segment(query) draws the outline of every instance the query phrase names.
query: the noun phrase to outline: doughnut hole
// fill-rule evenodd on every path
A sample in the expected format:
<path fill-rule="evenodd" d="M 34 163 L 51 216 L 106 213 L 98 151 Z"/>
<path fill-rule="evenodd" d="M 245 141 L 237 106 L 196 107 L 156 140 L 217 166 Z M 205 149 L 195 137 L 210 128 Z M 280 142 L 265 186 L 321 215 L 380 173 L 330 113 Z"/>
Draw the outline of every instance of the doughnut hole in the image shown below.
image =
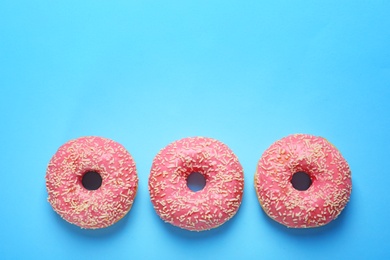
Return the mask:
<path fill-rule="evenodd" d="M 203 190 L 206 184 L 206 180 L 203 174 L 202 174 L 198 172 L 193 172 L 189 174 L 186 181 L 187 181 L 187 186 L 191 191 L 196 192 Z"/>
<path fill-rule="evenodd" d="M 96 190 L 100 188 L 102 184 L 102 178 L 100 174 L 98 172 L 94 171 L 88 171 L 84 173 L 81 179 L 82 186 L 86 189 L 89 190 Z"/>
<path fill-rule="evenodd" d="M 290 181 L 294 189 L 298 190 L 299 191 L 304 191 L 308 189 L 312 184 L 312 180 L 309 174 L 303 171 L 299 171 L 295 173 L 294 173 Z"/>

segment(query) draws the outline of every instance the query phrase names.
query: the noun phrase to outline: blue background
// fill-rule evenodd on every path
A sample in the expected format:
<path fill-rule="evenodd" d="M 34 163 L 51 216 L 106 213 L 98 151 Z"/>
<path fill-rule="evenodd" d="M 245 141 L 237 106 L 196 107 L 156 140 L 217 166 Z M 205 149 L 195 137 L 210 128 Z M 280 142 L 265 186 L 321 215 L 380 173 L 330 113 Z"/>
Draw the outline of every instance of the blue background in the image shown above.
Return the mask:
<path fill-rule="evenodd" d="M 0 161 L 1 185 L 0 258 L 80 259 L 91 258 L 130 259 L 209 259 L 260 258 L 269 259 L 292 258 L 389 258 L 388 239 L 390 233 L 388 201 L 390 197 L 388 177 L 390 117 L 390 1 L 84 1 L 33 1 L 1 0 L 0 5 Z M 288 229 L 269 219 L 261 209 L 253 187 L 253 178 L 257 162 L 264 150 L 276 140 L 293 133 L 307 133 L 325 137 L 338 147 L 352 168 L 353 190 L 350 202 L 338 219 L 324 227 L 304 230 Z M 245 188 L 243 202 L 236 216 L 220 228 L 205 232 L 196 233 L 178 229 L 162 222 L 155 213 L 149 198 L 147 182 L 152 160 L 159 150 L 174 140 L 195 135 L 213 137 L 227 144 L 238 156 L 245 170 Z M 113 139 L 124 145 L 136 160 L 139 177 L 139 188 L 133 208 L 123 220 L 104 230 L 82 230 L 62 220 L 46 201 L 45 175 L 47 163 L 60 145 L 71 139 L 88 135 L 97 135 Z"/>

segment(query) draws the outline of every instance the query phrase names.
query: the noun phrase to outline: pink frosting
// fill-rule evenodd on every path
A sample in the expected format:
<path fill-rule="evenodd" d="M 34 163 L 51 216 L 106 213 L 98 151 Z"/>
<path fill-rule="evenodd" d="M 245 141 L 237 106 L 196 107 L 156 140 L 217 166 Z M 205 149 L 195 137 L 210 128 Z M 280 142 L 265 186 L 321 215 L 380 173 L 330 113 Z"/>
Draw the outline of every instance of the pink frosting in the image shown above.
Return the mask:
<path fill-rule="evenodd" d="M 102 228 L 112 225 L 123 217 L 130 210 L 137 191 L 138 181 L 135 164 L 131 155 L 127 152 L 123 146 L 118 143 L 111 140 L 99 137 L 83 137 L 68 142 L 61 146 L 51 159 L 48 166 L 46 176 L 46 185 L 48 193 L 48 200 L 56 212 L 67 221 L 83 228 L 91 229 Z M 102 185 L 96 190 L 88 190 L 83 186 L 81 181 L 84 174 L 89 171 L 93 171 L 99 173 L 102 178 Z"/>
<path fill-rule="evenodd" d="M 264 210 L 271 218 L 288 227 L 299 228 L 315 227 L 325 225 L 337 217 L 345 207 L 350 197 L 352 186 L 350 169 L 346 161 L 335 147 L 324 138 L 303 134 L 297 134 L 288 136 L 272 144 L 264 153 L 258 163 L 257 170 L 255 177 L 255 188 L 261 205 Z M 310 187 L 304 191 L 297 190 L 292 186 L 291 181 L 293 174 L 301 171 L 305 172 L 310 176 L 312 183 Z"/>
<path fill-rule="evenodd" d="M 149 188 L 151 200 L 158 215 L 165 221 L 181 228 L 193 231 L 199 231 L 211 229 L 220 226 L 235 215 L 242 201 L 244 184 L 243 171 L 238 159 L 228 147 L 219 141 L 210 138 L 200 137 L 180 139 L 170 144 L 159 152 L 154 159 L 149 178 Z M 194 172 L 202 173 L 206 180 L 206 185 L 201 191 L 193 192 L 187 186 L 187 177 Z"/>

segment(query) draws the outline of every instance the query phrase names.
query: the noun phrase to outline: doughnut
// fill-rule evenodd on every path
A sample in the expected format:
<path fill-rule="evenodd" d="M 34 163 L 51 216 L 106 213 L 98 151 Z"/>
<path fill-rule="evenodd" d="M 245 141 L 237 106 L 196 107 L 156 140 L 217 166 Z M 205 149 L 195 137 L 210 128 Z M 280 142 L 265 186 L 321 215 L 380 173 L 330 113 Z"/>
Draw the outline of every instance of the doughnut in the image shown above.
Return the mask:
<path fill-rule="evenodd" d="M 180 228 L 192 231 L 202 231 L 215 228 L 223 224 L 235 215 L 238 210 L 242 200 L 244 184 L 243 173 L 243 169 L 234 153 L 223 143 L 214 139 L 203 137 L 191 137 L 175 141 L 159 151 L 153 161 L 148 183 L 151 200 L 156 212 L 162 220 Z M 187 178 L 192 173 L 198 173 L 202 174 L 206 182 L 205 186 L 202 190 L 195 192 L 188 188 L 187 183 Z"/>
<path fill-rule="evenodd" d="M 322 226 L 337 218 L 348 202 L 352 189 L 351 172 L 348 164 L 336 147 L 323 138 L 305 134 L 294 134 L 278 140 L 267 149 L 259 160 L 254 180 L 255 188 L 260 204 L 268 216 L 278 222 L 288 227 L 295 228 L 309 228 Z M 301 180 L 306 187 L 299 186 L 295 179 Z"/>
<path fill-rule="evenodd" d="M 65 220 L 82 228 L 89 229 L 105 228 L 117 222 L 128 213 L 132 206 L 137 190 L 138 184 L 138 180 L 135 163 L 132 157 L 123 146 L 116 142 L 105 138 L 92 136 L 90 137 L 83 137 L 67 142 L 61 146 L 51 159 L 48 165 L 46 175 L 46 184 L 48 195 L 48 201 L 56 212 Z"/>

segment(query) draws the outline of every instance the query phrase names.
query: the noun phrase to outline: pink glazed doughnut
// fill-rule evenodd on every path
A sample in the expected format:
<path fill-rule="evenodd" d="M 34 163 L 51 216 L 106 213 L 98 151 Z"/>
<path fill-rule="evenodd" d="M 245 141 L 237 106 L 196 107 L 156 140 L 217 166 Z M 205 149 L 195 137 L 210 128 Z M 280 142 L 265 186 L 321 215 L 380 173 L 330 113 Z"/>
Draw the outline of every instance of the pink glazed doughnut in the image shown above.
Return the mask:
<path fill-rule="evenodd" d="M 162 220 L 180 228 L 192 231 L 200 231 L 207 230 L 218 227 L 234 216 L 238 210 L 242 200 L 244 184 L 243 173 L 243 169 L 234 153 L 224 144 L 214 139 L 202 137 L 192 137 L 173 142 L 161 150 L 154 159 L 149 178 L 149 191 L 154 208 Z M 206 181 L 205 187 L 200 191 L 194 192 L 187 187 L 187 177 L 193 172 L 198 172 L 204 176 Z"/>
<path fill-rule="evenodd" d="M 260 204 L 269 217 L 282 224 L 288 227 L 295 228 L 308 228 L 322 226 L 337 218 L 348 202 L 350 197 L 352 186 L 350 169 L 346 161 L 335 147 L 324 138 L 305 134 L 294 134 L 286 137 L 272 144 L 264 153 L 258 163 L 257 170 L 255 177 L 255 187 Z M 309 178 L 309 188 L 305 190 L 298 190 L 293 187 L 293 177 L 295 173 L 304 174 Z"/>
<path fill-rule="evenodd" d="M 137 191 L 138 183 L 138 179 L 134 160 L 124 147 L 118 143 L 111 140 L 99 137 L 82 137 L 68 142 L 61 146 L 51 159 L 48 166 L 46 176 L 46 185 L 48 193 L 48 200 L 56 212 L 65 220 L 82 228 L 90 229 L 94 229 L 107 227 L 115 223 L 127 214 L 131 208 Z M 88 179 L 93 177 L 100 183 L 88 183 Z"/>

